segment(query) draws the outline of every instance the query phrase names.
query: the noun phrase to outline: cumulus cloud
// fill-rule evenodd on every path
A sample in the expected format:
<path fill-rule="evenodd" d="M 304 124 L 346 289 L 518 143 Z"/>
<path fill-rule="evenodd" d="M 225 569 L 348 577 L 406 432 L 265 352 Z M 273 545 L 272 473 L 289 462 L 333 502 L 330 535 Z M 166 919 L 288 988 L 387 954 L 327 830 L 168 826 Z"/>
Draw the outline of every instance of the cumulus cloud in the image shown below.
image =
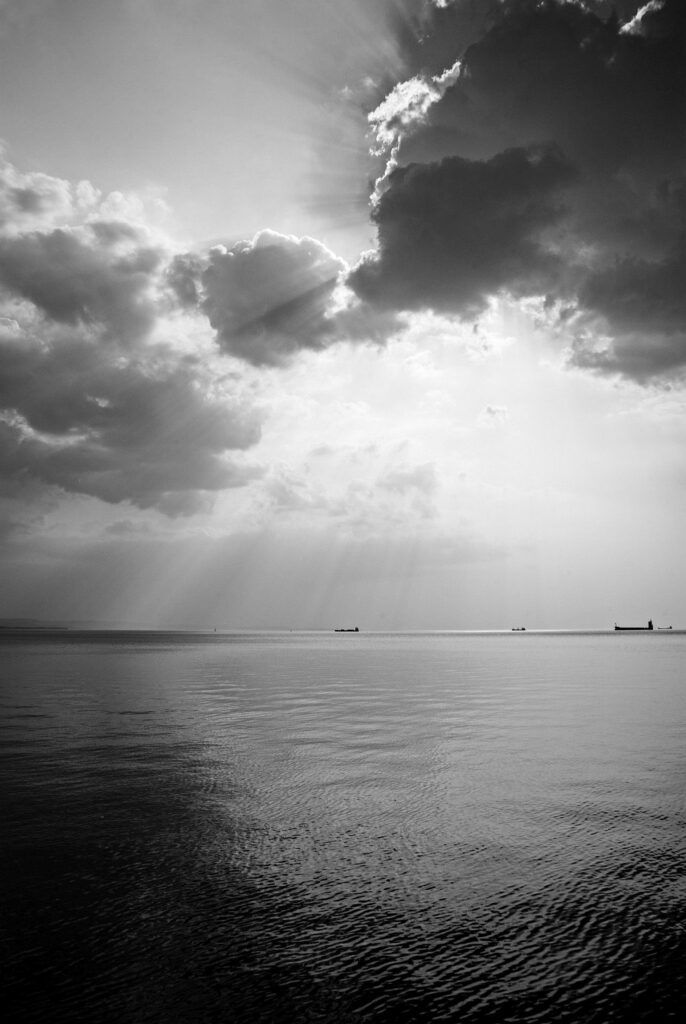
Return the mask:
<path fill-rule="evenodd" d="M 225 395 L 212 397 L 201 386 L 205 376 L 195 360 L 181 360 L 163 349 L 154 349 L 144 358 L 122 360 L 117 352 L 66 337 L 55 338 L 49 345 L 23 337 L 1 341 L 0 408 L 5 410 L 0 426 L 0 468 L 10 476 L 29 476 L 68 491 L 91 495 L 113 504 L 127 500 L 143 508 L 154 506 L 170 514 L 189 513 L 204 505 L 202 493 L 239 485 L 254 477 L 256 471 L 226 458 L 228 450 L 245 450 L 259 439 L 259 422 L 253 409 Z"/>
<path fill-rule="evenodd" d="M 393 308 L 429 308 L 474 317 L 488 296 L 503 291 L 515 296 L 540 295 L 575 307 L 575 359 L 598 368 L 636 376 L 638 335 L 646 337 L 641 379 L 686 367 L 685 323 L 682 293 L 686 227 L 686 9 L 680 0 L 618 3 L 616 13 L 602 0 L 507 0 L 469 4 L 457 2 L 434 8 L 421 33 L 406 46 L 407 80 L 397 84 L 369 116 L 374 146 L 387 150 L 387 164 L 373 195 L 372 215 L 378 226 L 378 251 L 365 257 L 351 273 L 349 283 L 366 301 Z M 598 362 L 598 346 L 587 339 L 602 334 L 609 339 L 605 361 Z"/>
<path fill-rule="evenodd" d="M 116 503 L 127 501 L 142 508 L 153 507 L 172 516 L 204 509 L 214 492 L 246 483 L 259 473 L 243 455 L 260 437 L 260 417 L 240 388 L 240 381 L 220 375 L 207 353 L 194 355 L 164 338 L 170 327 L 166 270 L 171 256 L 161 244 L 152 244 L 145 225 L 106 216 L 107 207 L 94 190 L 78 189 L 44 175 L 23 175 L 6 163 L 0 176 L 0 208 L 3 218 L 0 234 L 0 473 L 17 494 L 27 482 Z M 85 197 L 79 218 L 79 196 Z"/>
<path fill-rule="evenodd" d="M 50 225 L 57 219 L 64 219 L 72 213 L 73 205 L 73 191 L 68 181 L 37 172 L 22 174 L 4 158 L 0 149 L 0 230 L 11 233 L 32 230 Z"/>
<path fill-rule="evenodd" d="M 135 339 L 149 332 L 155 318 L 154 300 L 150 292 L 163 255 L 154 247 L 141 245 L 127 225 L 94 224 L 91 239 L 61 228 L 47 232 L 36 232 L 0 240 L 0 285 L 6 292 L 28 300 L 51 320 L 61 323 L 103 326 L 120 341 Z M 135 242 L 130 250 L 120 254 L 116 242 L 123 240 Z"/>
<path fill-rule="evenodd" d="M 299 348 L 319 349 L 325 347 L 332 334 L 332 324 L 326 312 L 345 263 L 314 239 L 284 236 L 272 231 L 262 231 L 250 243 L 241 243 L 229 251 L 220 246 L 212 250 L 202 276 L 204 291 L 203 308 L 216 332 L 221 349 L 259 365 L 278 364 Z"/>
<path fill-rule="evenodd" d="M 321 350 L 342 340 L 384 342 L 398 322 L 396 315 L 373 309 L 340 284 L 348 266 L 317 240 L 263 231 L 251 240 L 196 253 L 175 253 L 164 237 L 149 228 L 144 207 L 135 196 L 103 195 L 86 181 L 76 185 L 45 174 L 23 174 L 0 156 L 0 469 L 5 479 L 24 480 L 113 503 L 124 502 L 174 515 L 204 510 L 215 492 L 244 484 L 260 473 L 243 455 L 259 441 L 261 418 L 247 394 L 240 368 L 226 372 L 221 356 L 229 356 L 258 368 L 282 366 L 301 351 Z"/>
<path fill-rule="evenodd" d="M 215 246 L 208 254 L 184 253 L 175 256 L 167 269 L 167 281 L 180 307 L 204 313 L 213 329 L 220 352 L 259 367 L 282 366 L 300 351 L 320 351 L 341 341 L 382 342 L 400 325 L 397 317 L 365 305 L 341 284 L 348 266 L 317 240 L 307 237 L 300 238 L 265 229 L 249 241 L 242 241 L 230 248 Z"/>

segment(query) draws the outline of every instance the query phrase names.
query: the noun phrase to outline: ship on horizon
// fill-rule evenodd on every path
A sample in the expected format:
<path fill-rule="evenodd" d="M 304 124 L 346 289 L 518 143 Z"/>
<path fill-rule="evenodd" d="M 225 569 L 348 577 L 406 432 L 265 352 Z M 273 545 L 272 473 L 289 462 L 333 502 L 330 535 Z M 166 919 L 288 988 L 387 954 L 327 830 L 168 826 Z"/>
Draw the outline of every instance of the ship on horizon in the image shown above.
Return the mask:
<path fill-rule="evenodd" d="M 649 619 L 647 626 L 620 626 L 615 623 L 614 628 L 615 631 L 653 631 L 654 628 L 652 619 Z"/>

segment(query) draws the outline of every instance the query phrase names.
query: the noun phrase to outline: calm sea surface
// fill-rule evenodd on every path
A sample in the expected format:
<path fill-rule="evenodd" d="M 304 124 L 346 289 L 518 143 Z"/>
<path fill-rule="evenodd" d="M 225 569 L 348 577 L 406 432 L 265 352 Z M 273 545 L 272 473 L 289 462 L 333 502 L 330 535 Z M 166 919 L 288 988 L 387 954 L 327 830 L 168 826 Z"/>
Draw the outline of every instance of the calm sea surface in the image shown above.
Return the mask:
<path fill-rule="evenodd" d="M 0 632 L 2 940 L 4 985 L 19 1004 L 16 1021 L 168 1022 L 309 1021 L 599 1022 L 662 1021 L 676 1017 L 686 998 L 686 634 L 316 634 L 13 633 Z"/>

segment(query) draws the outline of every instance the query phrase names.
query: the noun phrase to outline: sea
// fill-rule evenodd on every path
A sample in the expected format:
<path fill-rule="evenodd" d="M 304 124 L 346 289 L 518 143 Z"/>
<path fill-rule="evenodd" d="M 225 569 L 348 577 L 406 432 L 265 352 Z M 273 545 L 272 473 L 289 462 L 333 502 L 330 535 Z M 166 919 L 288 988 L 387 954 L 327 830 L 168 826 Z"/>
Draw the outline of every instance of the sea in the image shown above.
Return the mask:
<path fill-rule="evenodd" d="M 3 1005 L 15 1005 L 12 1021 L 147 1024 L 261 1022 L 542 1022 L 661 1022 L 682 1017 L 686 993 L 686 634 L 680 631 L 539 633 L 95 632 L 2 629 L 0 633 L 0 858 Z"/>

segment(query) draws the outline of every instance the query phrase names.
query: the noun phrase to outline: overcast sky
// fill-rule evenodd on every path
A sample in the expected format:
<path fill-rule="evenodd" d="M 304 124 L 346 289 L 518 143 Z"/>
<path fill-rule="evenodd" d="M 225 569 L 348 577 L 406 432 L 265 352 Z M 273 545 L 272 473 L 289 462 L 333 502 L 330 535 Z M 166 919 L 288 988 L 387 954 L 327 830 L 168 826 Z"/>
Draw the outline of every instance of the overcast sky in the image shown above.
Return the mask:
<path fill-rule="evenodd" d="M 686 7 L 681 0 L 453 0 L 0 0 L 0 616 L 226 628 L 605 628 L 623 622 L 686 625 Z"/>

